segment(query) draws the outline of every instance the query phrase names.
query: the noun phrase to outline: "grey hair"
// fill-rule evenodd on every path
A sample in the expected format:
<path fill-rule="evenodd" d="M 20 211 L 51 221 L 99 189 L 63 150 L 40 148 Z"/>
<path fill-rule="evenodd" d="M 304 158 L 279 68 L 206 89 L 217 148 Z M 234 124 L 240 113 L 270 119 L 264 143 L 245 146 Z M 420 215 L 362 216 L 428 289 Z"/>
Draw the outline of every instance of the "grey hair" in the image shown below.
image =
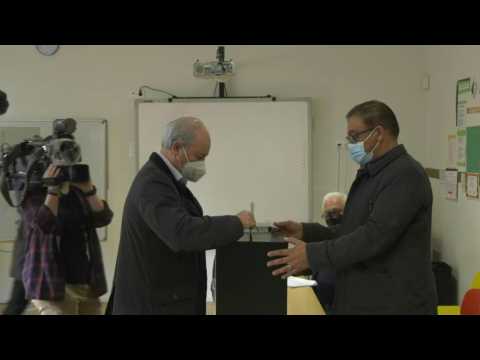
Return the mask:
<path fill-rule="evenodd" d="M 204 125 L 199 119 L 192 117 L 181 117 L 177 119 L 172 121 L 167 124 L 165 129 L 162 141 L 162 149 L 171 149 L 175 142 L 180 141 L 186 146 L 190 146 L 194 142 L 195 138 L 196 130 L 200 127 Z"/>
<path fill-rule="evenodd" d="M 322 217 L 324 216 L 325 212 L 325 204 L 329 199 L 334 198 L 339 198 L 344 206 L 347 200 L 347 195 L 343 194 L 345 193 L 336 192 L 332 192 L 327 194 L 326 194 L 323 199 L 321 211 Z"/>

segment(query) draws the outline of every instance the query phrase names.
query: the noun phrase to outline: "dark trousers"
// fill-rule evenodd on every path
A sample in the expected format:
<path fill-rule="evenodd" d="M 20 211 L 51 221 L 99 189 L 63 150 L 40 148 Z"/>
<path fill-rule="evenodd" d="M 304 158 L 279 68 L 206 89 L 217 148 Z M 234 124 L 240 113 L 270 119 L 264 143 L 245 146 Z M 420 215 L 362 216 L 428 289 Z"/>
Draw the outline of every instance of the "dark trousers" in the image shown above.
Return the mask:
<path fill-rule="evenodd" d="M 317 286 L 313 287 L 315 293 L 319 301 L 327 314 L 331 314 L 333 312 L 332 309 L 335 293 L 335 273 L 330 271 L 323 271 L 313 275 L 314 280 L 316 280 L 318 284 Z"/>
<path fill-rule="evenodd" d="M 15 280 L 13 284 L 11 295 L 10 299 L 6 308 L 3 313 L 5 315 L 21 315 L 25 310 L 29 304 L 29 300 L 25 299 L 25 290 L 23 284 L 23 282 L 19 280 Z"/>

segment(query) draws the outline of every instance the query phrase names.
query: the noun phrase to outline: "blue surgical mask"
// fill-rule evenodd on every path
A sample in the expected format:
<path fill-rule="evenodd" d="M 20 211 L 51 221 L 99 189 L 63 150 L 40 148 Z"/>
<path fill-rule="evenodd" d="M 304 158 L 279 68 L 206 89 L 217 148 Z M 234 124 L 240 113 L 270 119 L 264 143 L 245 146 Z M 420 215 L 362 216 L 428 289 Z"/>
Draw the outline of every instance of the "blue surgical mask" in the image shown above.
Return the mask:
<path fill-rule="evenodd" d="M 368 153 L 366 152 L 365 147 L 365 142 L 376 130 L 377 129 L 373 129 L 372 131 L 367 137 L 364 141 L 355 143 L 353 144 L 347 144 L 352 159 L 359 164 L 359 165 L 364 166 L 373 159 L 373 154 L 379 144 L 377 141 L 377 143 L 373 149 Z"/>

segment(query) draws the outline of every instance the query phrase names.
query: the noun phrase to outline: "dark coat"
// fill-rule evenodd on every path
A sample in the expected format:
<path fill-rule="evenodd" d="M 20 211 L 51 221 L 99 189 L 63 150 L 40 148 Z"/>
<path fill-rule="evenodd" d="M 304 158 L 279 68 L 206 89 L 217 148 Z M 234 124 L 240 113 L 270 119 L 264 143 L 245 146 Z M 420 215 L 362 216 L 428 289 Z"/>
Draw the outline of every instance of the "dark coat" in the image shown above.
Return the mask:
<path fill-rule="evenodd" d="M 205 250 L 216 248 L 237 241 L 243 234 L 243 228 L 238 216 L 203 216 L 202 208 L 192 193 L 182 182 L 176 181 L 166 164 L 159 155 L 154 153 L 136 176 L 127 197 L 124 209 L 119 249 L 115 273 L 113 299 L 110 303 L 113 314 L 206 314 L 206 306 L 207 274 L 206 269 Z"/>
<path fill-rule="evenodd" d="M 319 271 L 323 269 L 334 269 L 336 273 L 335 297 L 333 311 L 339 314 L 435 314 L 437 301 L 435 286 L 431 263 L 431 228 L 433 195 L 428 177 L 422 166 L 408 154 L 403 146 L 399 145 L 382 157 L 367 164 L 365 168 L 360 169 L 349 193 L 344 213 L 343 221 L 336 235 L 320 224 L 304 224 L 304 239 L 307 243 L 307 255 L 312 271 Z"/>

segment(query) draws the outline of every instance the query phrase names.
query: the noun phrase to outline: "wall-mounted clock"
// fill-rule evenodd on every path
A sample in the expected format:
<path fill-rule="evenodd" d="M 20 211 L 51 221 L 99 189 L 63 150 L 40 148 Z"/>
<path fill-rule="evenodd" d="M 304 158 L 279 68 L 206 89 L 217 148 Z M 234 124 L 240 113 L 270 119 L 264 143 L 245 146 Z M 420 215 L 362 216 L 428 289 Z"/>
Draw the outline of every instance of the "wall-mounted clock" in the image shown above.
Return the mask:
<path fill-rule="evenodd" d="M 51 56 L 58 52 L 60 45 L 35 45 L 36 49 L 38 50 L 40 54 L 47 56 Z"/>

